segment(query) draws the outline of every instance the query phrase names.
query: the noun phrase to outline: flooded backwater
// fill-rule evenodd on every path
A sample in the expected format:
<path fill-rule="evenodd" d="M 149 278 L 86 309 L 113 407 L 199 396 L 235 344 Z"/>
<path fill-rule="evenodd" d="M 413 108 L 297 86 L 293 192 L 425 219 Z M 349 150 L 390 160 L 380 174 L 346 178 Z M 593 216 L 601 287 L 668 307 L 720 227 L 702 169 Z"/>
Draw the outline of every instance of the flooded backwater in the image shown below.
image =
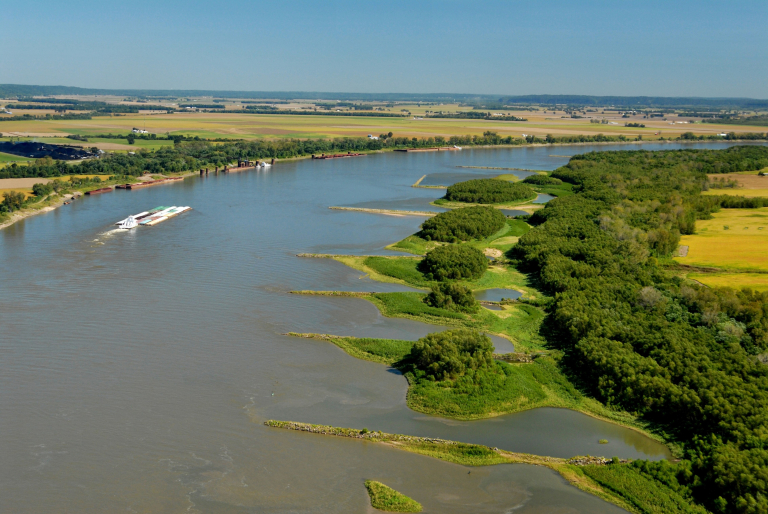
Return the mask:
<path fill-rule="evenodd" d="M 421 175 L 456 172 L 457 165 L 554 169 L 568 159 L 548 156 L 589 151 L 591 146 L 380 154 L 357 159 L 281 162 L 269 170 L 187 179 L 182 183 L 90 197 L 0 230 L 0 461 L 0 511 L 19 513 L 60 512 L 212 512 L 369 512 L 363 481 L 375 478 L 417 499 L 428 512 L 560 512 L 613 513 L 621 510 L 572 487 L 549 469 L 520 465 L 468 468 L 364 442 L 271 429 L 261 423 L 269 418 L 356 427 L 481 443 L 509 450 L 562 457 L 584 454 L 657 459 L 668 457 L 666 448 L 638 433 L 567 410 L 542 409 L 476 422 L 445 420 L 409 411 L 405 404 L 406 380 L 393 369 L 352 358 L 329 343 L 280 335 L 289 331 L 415 339 L 439 328 L 407 320 L 383 318 L 372 304 L 360 299 L 289 295 L 295 289 L 366 291 L 404 290 L 401 286 L 374 282 L 333 260 L 298 258 L 297 253 L 392 254 L 383 247 L 416 231 L 423 218 L 328 210 L 331 205 L 393 205 L 423 209 L 443 192 L 410 187 Z M 157 205 L 188 205 L 195 209 L 156 226 L 115 233 L 113 222 Z"/>

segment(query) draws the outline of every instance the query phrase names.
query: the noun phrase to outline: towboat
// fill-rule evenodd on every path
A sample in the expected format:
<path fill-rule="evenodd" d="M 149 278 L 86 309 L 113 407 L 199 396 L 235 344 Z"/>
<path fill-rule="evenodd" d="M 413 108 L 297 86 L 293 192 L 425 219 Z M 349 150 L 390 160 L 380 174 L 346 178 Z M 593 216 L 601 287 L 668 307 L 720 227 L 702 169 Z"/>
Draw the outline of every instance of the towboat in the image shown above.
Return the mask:
<path fill-rule="evenodd" d="M 132 229 L 138 226 L 138 222 L 137 221 L 133 216 L 129 216 L 129 217 L 123 220 L 118 224 L 118 228 L 128 230 L 128 229 Z"/>

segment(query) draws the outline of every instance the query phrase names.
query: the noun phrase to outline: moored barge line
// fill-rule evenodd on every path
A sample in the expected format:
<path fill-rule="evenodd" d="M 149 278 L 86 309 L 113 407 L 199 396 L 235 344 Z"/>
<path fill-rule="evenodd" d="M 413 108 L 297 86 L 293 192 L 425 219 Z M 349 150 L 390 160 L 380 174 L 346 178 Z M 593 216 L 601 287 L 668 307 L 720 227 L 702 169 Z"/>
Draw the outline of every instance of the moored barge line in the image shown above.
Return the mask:
<path fill-rule="evenodd" d="M 85 195 L 89 195 L 100 194 L 108 192 L 112 192 L 110 191 L 114 190 L 110 187 L 104 187 L 106 188 L 101 188 L 85 192 Z"/>
<path fill-rule="evenodd" d="M 359 153 L 355 153 L 349 152 L 346 154 L 321 154 L 320 156 L 313 154 L 311 155 L 311 159 L 318 160 L 341 158 L 354 157 L 364 156 L 367 154 Z"/>

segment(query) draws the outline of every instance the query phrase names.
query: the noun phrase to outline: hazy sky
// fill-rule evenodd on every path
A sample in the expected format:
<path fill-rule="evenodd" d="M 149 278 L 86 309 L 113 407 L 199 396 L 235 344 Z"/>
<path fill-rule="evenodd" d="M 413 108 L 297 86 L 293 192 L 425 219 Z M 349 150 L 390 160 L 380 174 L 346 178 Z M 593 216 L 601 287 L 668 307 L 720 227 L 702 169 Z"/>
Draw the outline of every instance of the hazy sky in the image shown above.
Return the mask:
<path fill-rule="evenodd" d="M 729 0 L 711 1 L 477 1 L 286 1 L 264 2 L 227 0 L 209 1 L 43 1 L 3 2 L 0 11 L 0 83 L 11 83 L 111 88 L 329 91 L 340 92 L 444 92 L 448 93 L 703 96 L 736 96 L 768 98 L 768 1 Z"/>

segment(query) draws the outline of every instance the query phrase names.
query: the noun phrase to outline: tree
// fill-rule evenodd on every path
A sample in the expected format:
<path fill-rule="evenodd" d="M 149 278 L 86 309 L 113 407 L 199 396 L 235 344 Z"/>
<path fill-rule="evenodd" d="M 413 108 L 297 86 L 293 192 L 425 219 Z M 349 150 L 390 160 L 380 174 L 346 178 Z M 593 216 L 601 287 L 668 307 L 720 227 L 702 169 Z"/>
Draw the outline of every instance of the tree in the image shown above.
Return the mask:
<path fill-rule="evenodd" d="M 422 261 L 418 264 L 418 269 L 429 278 L 439 281 L 452 280 L 474 280 L 480 278 L 487 268 L 488 262 L 484 254 L 476 248 L 466 245 L 447 245 L 438 247 L 428 252 Z"/>
<path fill-rule="evenodd" d="M 456 329 L 442 332 L 429 334 L 415 343 L 405 360 L 411 362 L 415 368 L 423 373 L 430 379 L 438 381 L 454 379 L 464 375 L 468 370 L 488 369 L 494 365 L 493 354 L 493 345 L 489 337 L 469 329 Z"/>
<path fill-rule="evenodd" d="M 433 307 L 454 311 L 463 312 L 477 312 L 478 308 L 477 302 L 472 292 L 468 287 L 455 283 L 440 283 L 432 286 L 431 291 L 424 299 L 424 303 Z"/>
<path fill-rule="evenodd" d="M 2 206 L 6 208 L 10 212 L 21 209 L 24 203 L 26 197 L 25 197 L 24 193 L 16 191 L 7 191 L 3 193 L 3 199 Z"/>
<path fill-rule="evenodd" d="M 481 239 L 489 236 L 501 229 L 506 224 L 506 218 L 498 209 L 484 206 L 475 206 L 443 212 L 425 221 L 422 226 L 419 236 L 427 240 L 450 242 L 466 241 L 472 239 Z"/>
<path fill-rule="evenodd" d="M 129 133 L 127 136 L 127 140 L 129 144 L 133 145 L 135 142 L 135 136 L 133 133 Z"/>

